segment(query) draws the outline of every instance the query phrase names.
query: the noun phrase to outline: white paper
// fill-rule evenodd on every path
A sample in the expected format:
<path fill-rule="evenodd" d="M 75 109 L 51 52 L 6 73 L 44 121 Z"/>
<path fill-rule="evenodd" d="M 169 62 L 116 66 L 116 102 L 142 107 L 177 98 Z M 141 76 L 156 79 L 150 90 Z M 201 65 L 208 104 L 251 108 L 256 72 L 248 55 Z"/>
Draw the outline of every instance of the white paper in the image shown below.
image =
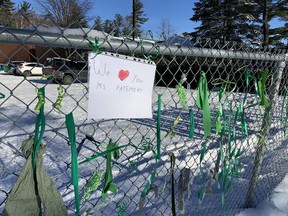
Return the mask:
<path fill-rule="evenodd" d="M 101 54 L 89 53 L 89 89 L 88 112 L 88 118 L 95 119 L 127 118 L 152 118 L 152 95 L 156 68 L 155 64 L 141 59 L 113 54 L 114 56 L 110 54 Z"/>

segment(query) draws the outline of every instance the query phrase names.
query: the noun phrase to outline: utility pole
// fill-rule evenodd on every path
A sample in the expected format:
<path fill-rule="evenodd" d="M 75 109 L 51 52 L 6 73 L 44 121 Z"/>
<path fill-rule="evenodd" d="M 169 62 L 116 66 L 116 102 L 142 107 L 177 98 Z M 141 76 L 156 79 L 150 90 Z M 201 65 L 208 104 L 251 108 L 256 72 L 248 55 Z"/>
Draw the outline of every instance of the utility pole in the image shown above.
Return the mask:
<path fill-rule="evenodd" d="M 133 31 L 132 36 L 133 34 L 133 41 L 135 38 L 135 16 L 136 18 L 135 11 L 135 0 L 133 0 L 132 9 L 133 16 L 132 21 L 132 29 Z"/>

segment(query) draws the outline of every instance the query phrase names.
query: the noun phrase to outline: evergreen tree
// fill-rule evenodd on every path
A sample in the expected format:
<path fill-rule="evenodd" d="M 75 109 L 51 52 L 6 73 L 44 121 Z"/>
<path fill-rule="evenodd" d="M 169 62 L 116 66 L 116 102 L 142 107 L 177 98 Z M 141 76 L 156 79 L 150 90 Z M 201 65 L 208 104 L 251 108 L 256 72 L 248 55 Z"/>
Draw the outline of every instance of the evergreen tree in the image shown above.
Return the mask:
<path fill-rule="evenodd" d="M 93 29 L 100 31 L 104 30 L 102 28 L 102 20 L 100 16 L 97 16 L 94 21 L 94 24 Z"/>
<path fill-rule="evenodd" d="M 121 36 L 132 36 L 133 28 L 133 12 L 131 12 L 131 14 L 124 17 L 120 14 L 115 14 L 114 19 L 110 20 L 111 19 L 107 19 L 102 23 L 101 17 L 97 16 L 95 19 L 94 27 L 93 28 L 97 30 L 101 30 L 118 37 Z M 144 12 L 143 7 L 144 9 L 143 3 L 139 0 L 135 0 L 135 28 L 134 32 L 136 36 L 141 36 L 142 32 L 141 27 L 147 20 L 148 22 L 148 18 L 144 17 L 147 15 Z"/>
<path fill-rule="evenodd" d="M 135 30 L 135 35 L 141 36 L 142 32 L 141 27 L 144 23 L 148 21 L 148 18 L 146 18 L 146 14 L 144 12 L 144 7 L 143 3 L 139 0 L 135 0 L 135 28 L 134 32 Z M 132 13 L 132 20 L 133 18 L 133 11 Z"/>
<path fill-rule="evenodd" d="M 262 21 L 263 45 L 267 46 L 270 45 L 274 45 L 282 47 L 284 47 L 284 45 L 283 41 L 288 38 L 288 31 L 287 29 L 288 25 L 287 20 L 288 22 L 288 0 L 264 0 L 260 1 L 260 0 L 258 2 L 260 9 L 262 13 Z M 278 19 L 285 22 L 281 27 L 272 28 L 269 24 L 269 22 L 273 19 Z"/>
<path fill-rule="evenodd" d="M 194 14 L 190 20 L 198 22 L 199 21 L 201 22 L 200 26 L 196 28 L 196 31 L 191 33 L 194 38 L 198 37 L 202 37 L 220 40 L 223 44 L 227 41 L 237 41 L 239 42 L 248 39 L 253 39 L 258 36 L 255 30 L 257 26 L 255 23 L 257 20 L 257 14 L 254 13 L 252 6 L 248 7 L 247 5 L 239 3 L 239 1 L 233 0 L 201 0 L 195 3 Z"/>
<path fill-rule="evenodd" d="M 123 32 L 124 23 L 124 19 L 121 14 L 115 14 L 113 22 L 114 26 L 114 36 L 115 36 L 119 37 Z"/>
<path fill-rule="evenodd" d="M 34 19 L 35 13 L 32 8 L 31 3 L 27 2 L 28 1 L 23 1 L 22 4 L 21 2 L 19 7 L 18 5 L 18 13 L 16 13 L 15 18 L 15 24 L 16 28 L 23 28 L 28 26 L 32 24 Z"/>
<path fill-rule="evenodd" d="M 126 16 L 124 22 L 124 24 L 122 32 L 123 35 L 127 36 L 131 35 L 132 31 L 132 23 L 131 16 Z"/>
<path fill-rule="evenodd" d="M 3 25 L 5 25 L 10 24 L 12 16 L 13 16 L 13 13 L 15 9 L 14 5 L 16 4 L 10 0 L 0 0 L 0 26 Z"/>
<path fill-rule="evenodd" d="M 125 24 L 123 32 L 127 35 L 129 35 L 134 31 L 135 36 L 141 36 L 142 32 L 141 27 L 144 23 L 148 21 L 148 18 L 146 18 L 146 15 L 144 11 L 144 7 L 143 3 L 139 0 L 134 0 L 135 2 L 134 8 L 135 18 L 133 18 L 133 12 L 132 10 L 131 15 L 125 17 Z M 133 31 L 133 19 L 135 19 L 135 28 Z"/>
<path fill-rule="evenodd" d="M 19 11 L 20 11 L 24 14 L 28 16 L 32 14 L 33 13 L 34 13 L 33 9 L 32 8 L 31 3 L 30 3 L 26 1 L 22 1 L 24 2 L 20 3 Z"/>
<path fill-rule="evenodd" d="M 103 28 L 102 26 L 104 32 L 109 33 L 107 34 L 112 34 L 113 36 L 114 32 L 115 28 L 114 30 L 114 24 L 112 20 L 106 19 L 103 24 Z"/>
<path fill-rule="evenodd" d="M 257 44 L 261 46 L 276 45 L 283 44 L 283 39 L 287 38 L 287 23 L 281 27 L 272 29 L 269 23 L 272 19 L 280 19 L 284 21 L 287 20 L 288 8 L 288 0 L 256 0 L 252 1 L 242 0 L 201 0 L 195 4 L 193 9 L 195 13 L 190 20 L 198 22 L 199 20 L 201 22 L 200 26 L 196 28 L 196 31 L 192 32 L 190 36 L 197 37 L 205 37 L 213 39 L 219 39 L 224 43 L 227 41 L 237 41 L 246 42 L 250 44 Z"/>

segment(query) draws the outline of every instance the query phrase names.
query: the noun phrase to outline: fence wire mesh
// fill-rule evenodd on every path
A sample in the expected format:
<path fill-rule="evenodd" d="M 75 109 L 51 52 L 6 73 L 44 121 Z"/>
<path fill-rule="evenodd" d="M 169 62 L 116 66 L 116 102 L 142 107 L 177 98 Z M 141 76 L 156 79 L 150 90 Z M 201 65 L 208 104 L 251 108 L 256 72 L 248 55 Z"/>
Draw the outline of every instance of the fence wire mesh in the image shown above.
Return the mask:
<path fill-rule="evenodd" d="M 79 183 L 82 215 L 172 215 L 172 182 L 175 186 L 176 214 L 192 215 L 233 215 L 246 206 L 255 206 L 266 198 L 286 174 L 287 154 L 286 146 L 287 103 L 286 93 L 287 79 L 286 54 L 284 50 L 256 48 L 243 44 L 188 38 L 176 36 L 162 40 L 148 39 L 137 39 L 133 40 L 129 37 L 114 37 L 112 32 L 107 33 L 81 27 L 74 23 L 73 27 L 61 28 L 48 16 L 39 23 L 18 12 L 10 24 L 21 17 L 22 25 L 17 28 L 7 25 L 0 27 L 0 62 L 4 65 L 0 77 L 0 93 L 6 97 L 0 98 L 0 118 L 1 122 L 0 141 L 0 160 L 1 164 L 0 179 L 0 211 L 3 211 L 7 198 L 26 160 L 20 149 L 22 142 L 34 133 L 36 117 L 39 113 L 34 108 L 38 100 L 36 90 L 42 87 L 46 89 L 46 100 L 45 105 L 46 127 L 43 140 L 46 146 L 46 152 L 43 157 L 45 167 L 62 197 L 70 215 L 75 215 L 75 203 L 71 178 L 71 153 L 64 116 L 73 111 L 76 127 L 76 137 L 79 162 L 97 153 L 105 151 L 110 139 L 121 145 L 132 144 L 121 151 L 120 159 L 112 161 L 113 181 L 118 187 L 117 193 L 110 193 L 104 201 L 101 197 L 103 183 L 88 197 L 84 196 L 93 174 L 98 171 L 105 175 L 106 159 L 105 155 L 79 167 Z M 87 119 L 88 95 L 89 86 L 87 81 L 88 53 L 91 49 L 88 42 L 94 42 L 96 37 L 103 51 L 143 58 L 151 58 L 157 65 L 154 90 L 152 97 L 153 119 L 127 119 L 93 120 Z M 17 75 L 14 67 L 18 61 L 45 64 L 54 57 L 85 63 L 76 70 L 70 65 L 60 64 L 55 73 L 60 72 L 68 76 L 55 78 L 39 76 Z M 212 123 L 212 132 L 208 138 L 204 138 L 203 113 L 196 105 L 197 91 L 201 72 L 206 75 L 209 92 L 209 101 Z M 157 138 L 158 94 L 162 94 L 161 115 L 161 159 L 156 163 L 151 151 L 138 150 L 141 148 L 156 149 Z M 260 105 L 250 106 L 260 101 L 259 84 L 251 78 L 255 76 L 259 82 L 262 73 L 267 68 L 269 72 L 266 85 L 270 103 L 266 108 Z M 64 89 L 64 97 L 60 111 L 54 108 L 53 104 L 57 100 L 59 83 Z M 140 199 L 141 193 L 152 174 L 156 169 L 156 176 L 147 193 L 144 201 Z M 222 107 L 221 123 L 227 125 L 223 135 L 216 129 L 220 103 Z M 180 83 L 185 89 L 187 100 L 187 106 L 182 104 L 176 87 Z M 171 168 L 170 151 L 175 155 L 174 181 L 171 178 Z M 191 114 L 193 110 L 195 126 L 193 139 L 189 133 L 191 129 Z M 244 152 L 238 159 L 232 152 L 234 148 Z M 202 187 L 204 198 L 201 205 L 198 203 Z M 243 115 L 239 118 L 239 106 L 244 105 Z M 222 187 L 226 180 L 233 183 L 231 187 Z M 233 167 L 239 172 L 239 177 L 232 173 Z M 219 102 L 220 87 L 222 87 L 223 97 Z M 250 83 L 245 75 L 250 73 Z M 247 135 L 243 124 L 247 124 Z M 41 24 L 53 26 L 48 28 Z M 220 178 L 221 170 L 224 177 Z"/>

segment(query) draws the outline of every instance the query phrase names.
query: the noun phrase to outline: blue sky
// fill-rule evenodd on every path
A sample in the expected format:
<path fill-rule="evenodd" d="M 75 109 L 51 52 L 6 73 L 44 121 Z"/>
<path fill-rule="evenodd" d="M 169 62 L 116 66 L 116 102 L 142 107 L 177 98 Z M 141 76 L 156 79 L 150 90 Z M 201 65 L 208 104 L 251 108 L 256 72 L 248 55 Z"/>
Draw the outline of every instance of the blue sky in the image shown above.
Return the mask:
<path fill-rule="evenodd" d="M 157 0 L 141 0 L 144 5 L 144 10 L 149 20 L 144 24 L 143 29 L 144 31 L 151 30 L 154 32 L 158 30 L 157 28 L 160 24 L 162 18 L 168 18 L 171 24 L 174 28 L 176 32 L 180 34 L 186 31 L 191 32 L 198 24 L 193 22 L 189 20 L 193 14 L 193 9 L 195 0 Z M 95 17 L 99 15 L 103 20 L 108 19 L 113 19 L 115 14 L 118 13 L 124 16 L 130 14 L 132 10 L 132 0 L 94 0 L 95 4 L 89 13 L 89 16 Z M 35 1 L 31 0 L 30 1 L 34 9 L 38 7 L 35 6 Z M 11 0 L 16 3 L 16 5 L 23 1 L 21 0 Z"/>
<path fill-rule="evenodd" d="M 175 29 L 177 33 L 181 33 L 186 31 L 191 32 L 197 24 L 189 20 L 193 14 L 193 9 L 195 0 L 180 0 L 176 1 L 168 0 L 141 0 L 144 5 L 144 10 L 146 14 L 149 19 L 144 26 L 144 30 L 148 30 L 157 31 L 157 28 L 160 24 L 162 18 L 168 18 L 171 24 Z M 132 8 L 132 0 L 95 0 L 94 13 L 100 15 L 104 19 L 112 19 L 115 13 L 119 13 L 123 15 L 131 14 Z"/>
<path fill-rule="evenodd" d="M 189 20 L 192 17 L 194 4 L 198 0 L 141 0 L 144 5 L 144 10 L 146 14 L 149 19 L 143 26 L 144 33 L 145 32 L 151 29 L 154 33 L 159 32 L 158 28 L 161 22 L 161 18 L 169 18 L 171 25 L 175 28 L 176 33 L 181 34 L 186 31 L 190 32 L 201 23 L 196 23 Z M 106 19 L 113 19 L 115 14 L 118 13 L 124 16 L 130 14 L 132 10 L 132 0 L 94 0 L 94 4 L 88 16 L 93 18 L 99 15 L 103 21 Z M 274 19 L 270 24 L 273 26 L 279 26 L 280 22 Z M 35 0 L 30 0 L 34 9 L 38 7 L 35 4 Z M 17 4 L 23 0 L 12 0 Z"/>

